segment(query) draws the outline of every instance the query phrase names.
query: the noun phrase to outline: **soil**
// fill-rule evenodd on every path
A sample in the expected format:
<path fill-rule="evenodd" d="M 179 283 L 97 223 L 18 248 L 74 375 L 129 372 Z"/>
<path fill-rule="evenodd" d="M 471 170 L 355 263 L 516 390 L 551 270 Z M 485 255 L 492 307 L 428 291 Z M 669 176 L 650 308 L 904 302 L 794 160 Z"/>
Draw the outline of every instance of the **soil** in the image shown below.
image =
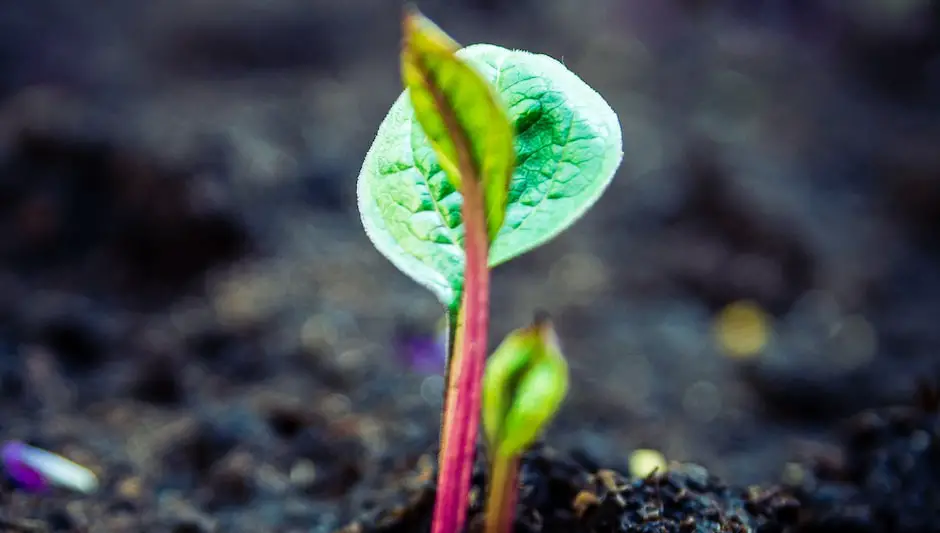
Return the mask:
<path fill-rule="evenodd" d="M 398 2 L 107 0 L 91 8 L 63 0 L 37 0 L 0 6 L 0 435 L 52 450 L 94 470 L 103 484 L 97 494 L 27 493 L 8 480 L 0 492 L 0 529 L 9 532 L 426 532 L 432 500 L 441 385 L 432 357 L 416 363 L 404 347 L 431 339 L 441 306 L 372 249 L 355 206 L 355 176 L 379 122 L 400 90 L 397 68 Z M 461 42 L 491 42 L 557 56 L 608 99 L 621 117 L 627 153 L 620 174 L 599 204 L 563 236 L 494 271 L 493 343 L 543 308 L 553 315 L 572 369 L 571 394 L 554 424 L 523 462 L 517 531 L 845 531 L 890 532 L 938 531 L 938 418 L 918 380 L 938 375 L 940 280 L 936 236 L 940 214 L 940 32 L 937 2 L 914 0 L 881 13 L 877 3 L 610 0 L 426 1 L 419 6 Z M 766 313 L 771 336 L 757 357 L 730 358 L 715 341 L 715 320 L 729 303 L 752 301 Z M 629 476 L 628 456 L 638 448 L 659 449 L 673 466 L 641 480 Z M 471 525 L 478 523 L 483 480 L 480 458 Z"/>
<path fill-rule="evenodd" d="M 936 530 L 940 511 L 940 490 L 937 485 L 940 478 L 940 421 L 935 387 L 930 389 L 928 401 L 921 405 L 865 412 L 848 421 L 845 430 L 846 444 L 841 454 L 819 462 L 813 474 L 800 490 L 807 517 L 806 531 L 842 531 L 865 532 L 888 531 L 907 532 Z"/>
<path fill-rule="evenodd" d="M 779 490 L 764 491 L 755 487 L 747 490 L 729 488 L 700 465 L 688 464 L 671 464 L 667 470 L 637 479 L 611 469 L 600 469 L 589 461 L 567 457 L 541 445 L 526 453 L 521 462 L 519 484 L 520 497 L 514 532 L 563 532 L 634 531 L 638 532 L 757 531 L 768 533 L 787 531 L 798 523 L 799 505 L 796 499 Z M 399 533 L 430 530 L 434 497 L 433 482 L 435 472 L 433 455 L 420 458 L 425 469 L 418 470 L 415 479 L 406 481 L 404 492 L 413 491 L 406 503 L 384 507 L 361 518 L 343 529 L 343 533 L 360 532 Z M 482 524 L 482 497 L 485 493 L 486 464 L 481 452 L 474 472 L 468 530 L 479 531 Z"/>

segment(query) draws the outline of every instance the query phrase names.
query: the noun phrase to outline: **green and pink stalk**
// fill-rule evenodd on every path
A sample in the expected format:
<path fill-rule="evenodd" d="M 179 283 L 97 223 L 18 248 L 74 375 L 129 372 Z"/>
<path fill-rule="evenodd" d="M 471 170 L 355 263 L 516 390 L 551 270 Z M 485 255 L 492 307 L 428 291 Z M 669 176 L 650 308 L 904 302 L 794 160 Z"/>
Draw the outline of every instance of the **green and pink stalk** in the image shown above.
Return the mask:
<path fill-rule="evenodd" d="M 467 179 L 464 183 L 464 202 L 462 207 L 466 233 L 464 246 L 466 254 L 465 286 L 460 311 L 457 315 L 451 356 L 448 363 L 447 385 L 442 423 L 437 490 L 431 533 L 451 533 L 461 531 L 465 522 L 480 416 L 481 391 L 487 348 L 489 313 L 489 288 L 488 243 L 484 218 L 482 196 L 479 185 Z"/>

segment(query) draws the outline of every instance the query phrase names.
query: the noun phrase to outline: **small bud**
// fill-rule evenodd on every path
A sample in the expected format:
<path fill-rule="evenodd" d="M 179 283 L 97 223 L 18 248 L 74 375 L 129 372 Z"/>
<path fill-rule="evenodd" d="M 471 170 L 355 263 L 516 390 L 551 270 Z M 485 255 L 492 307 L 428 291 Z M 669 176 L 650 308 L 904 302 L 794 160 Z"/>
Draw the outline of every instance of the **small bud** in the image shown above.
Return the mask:
<path fill-rule="evenodd" d="M 488 359 L 483 382 L 482 420 L 487 440 L 493 452 L 503 456 L 513 456 L 521 453 L 532 444 L 560 407 L 568 389 L 568 366 L 561 352 L 556 334 L 549 319 L 545 316 L 539 316 L 531 326 L 513 331 Z"/>
<path fill-rule="evenodd" d="M 5 443 L 0 454 L 4 466 L 8 474 L 12 478 L 23 488 L 31 492 L 42 492 L 51 484 L 84 493 L 91 493 L 97 491 L 98 481 L 95 475 L 88 469 L 56 454 L 34 447 L 18 441 L 10 441 Z"/>

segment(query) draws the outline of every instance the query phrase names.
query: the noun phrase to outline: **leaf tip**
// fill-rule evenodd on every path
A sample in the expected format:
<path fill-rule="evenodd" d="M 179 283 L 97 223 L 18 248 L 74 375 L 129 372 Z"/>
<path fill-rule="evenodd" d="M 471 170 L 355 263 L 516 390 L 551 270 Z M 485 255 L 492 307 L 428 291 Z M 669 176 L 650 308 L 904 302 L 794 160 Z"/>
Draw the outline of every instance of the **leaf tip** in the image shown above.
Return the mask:
<path fill-rule="evenodd" d="M 453 54 L 460 48 L 459 44 L 455 41 L 435 23 L 421 12 L 413 2 L 408 2 L 403 9 L 402 24 L 404 47 L 407 50 L 413 47 L 423 53 L 431 52 Z"/>
<path fill-rule="evenodd" d="M 414 2 L 406 2 L 403 8 L 402 27 L 406 42 L 412 34 L 418 30 L 423 16 L 417 6 Z"/>
<path fill-rule="evenodd" d="M 550 313 L 546 310 L 542 309 L 538 309 L 534 312 L 533 325 L 534 325 L 540 328 L 547 326 L 551 326 L 552 319 Z"/>

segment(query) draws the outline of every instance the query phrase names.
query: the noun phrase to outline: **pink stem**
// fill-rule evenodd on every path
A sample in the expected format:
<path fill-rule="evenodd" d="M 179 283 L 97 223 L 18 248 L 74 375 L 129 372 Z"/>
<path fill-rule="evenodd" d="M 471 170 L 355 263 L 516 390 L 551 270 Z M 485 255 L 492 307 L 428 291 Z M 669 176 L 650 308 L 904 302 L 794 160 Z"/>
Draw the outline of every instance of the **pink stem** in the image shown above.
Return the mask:
<path fill-rule="evenodd" d="M 465 231 L 464 247 L 466 254 L 465 285 L 450 367 L 442 429 L 437 494 L 432 525 L 432 533 L 460 533 L 463 529 L 466 518 L 480 417 L 481 388 L 488 341 L 489 298 L 488 237 L 484 214 L 483 195 L 479 184 L 471 179 L 466 179 L 463 186 L 464 202 L 463 210 Z"/>

